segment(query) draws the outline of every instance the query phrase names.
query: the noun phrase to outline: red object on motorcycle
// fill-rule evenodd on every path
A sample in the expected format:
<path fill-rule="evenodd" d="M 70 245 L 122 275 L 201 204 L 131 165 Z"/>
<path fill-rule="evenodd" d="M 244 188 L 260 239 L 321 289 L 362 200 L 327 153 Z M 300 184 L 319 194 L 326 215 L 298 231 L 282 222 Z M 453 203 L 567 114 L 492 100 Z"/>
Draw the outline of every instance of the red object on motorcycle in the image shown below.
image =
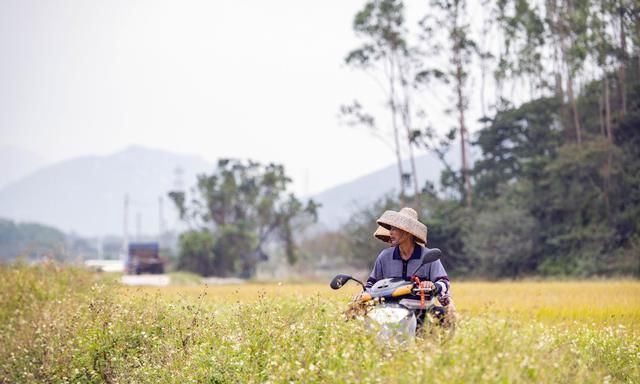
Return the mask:
<path fill-rule="evenodd" d="M 425 291 L 427 287 L 427 281 L 422 281 L 424 282 L 420 282 L 420 294 L 421 308 L 423 311 L 426 307 L 425 298 Z"/>
<path fill-rule="evenodd" d="M 421 282 L 419 278 L 420 277 L 413 275 L 415 276 L 412 276 L 413 281 L 415 282 L 419 289 L 420 295 L 420 307 L 423 311 L 426 307 L 425 294 L 425 292 L 427 285 L 427 281 L 425 281 Z"/>

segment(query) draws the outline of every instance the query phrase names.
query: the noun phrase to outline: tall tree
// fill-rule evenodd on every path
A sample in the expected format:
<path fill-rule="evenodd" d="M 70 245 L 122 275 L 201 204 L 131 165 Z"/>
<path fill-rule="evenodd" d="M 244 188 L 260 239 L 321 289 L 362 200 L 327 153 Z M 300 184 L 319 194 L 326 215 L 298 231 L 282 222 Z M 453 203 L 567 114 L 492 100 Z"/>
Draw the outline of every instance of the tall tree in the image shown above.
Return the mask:
<path fill-rule="evenodd" d="M 407 42 L 407 30 L 405 26 L 404 5 L 402 1 L 396 0 L 372 0 L 367 2 L 361 10 L 354 17 L 353 28 L 357 35 L 364 40 L 363 44 L 349 53 L 345 60 L 347 64 L 353 67 L 367 71 L 374 77 L 383 90 L 390 113 L 390 118 L 394 142 L 394 150 L 397 162 L 400 186 L 400 195 L 405 196 L 405 186 L 407 180 L 411 180 L 416 195 L 419 190 L 413 150 L 410 89 L 407 74 L 410 70 L 412 53 Z M 412 172 L 404 173 L 402 162 L 402 153 L 406 149 L 408 153 Z M 341 113 L 349 115 L 362 108 L 357 101 L 351 106 L 345 106 L 341 108 Z M 367 126 L 374 127 L 374 121 L 371 117 L 365 121 Z M 405 140 L 401 139 L 401 130 L 404 126 Z M 382 74 L 382 81 L 376 78 Z"/>
<path fill-rule="evenodd" d="M 560 102 L 555 98 L 545 98 L 532 101 L 524 104 L 518 108 L 512 108 L 499 111 L 488 126 L 480 130 L 474 143 L 481 151 L 481 157 L 475 164 L 473 171 L 475 182 L 475 194 L 478 198 L 480 203 L 490 202 L 499 197 L 508 185 L 525 180 L 534 180 L 540 177 L 540 169 L 556 157 L 557 148 L 561 145 L 561 135 L 556 126 L 560 106 Z"/>
<path fill-rule="evenodd" d="M 544 58 L 546 46 L 545 25 L 540 9 L 536 4 L 525 0 L 497 0 L 494 4 L 495 8 L 493 11 L 501 42 L 499 46 L 500 51 L 496 53 L 499 59 L 494 75 L 498 83 L 502 84 L 507 80 L 514 81 L 520 79 L 528 81 L 532 100 L 535 91 L 541 94 L 551 86 L 545 68 Z"/>
<path fill-rule="evenodd" d="M 468 23 L 465 19 L 466 11 L 466 0 L 432 0 L 430 5 L 440 12 L 440 16 L 433 19 L 439 29 L 447 32 L 448 43 L 447 56 L 451 67 L 445 71 L 422 71 L 422 78 L 425 73 L 431 73 L 444 80 L 452 83 L 455 100 L 455 108 L 457 112 L 457 121 L 461 152 L 461 169 L 463 184 L 464 199 L 468 208 L 472 206 L 472 191 L 469 161 L 467 150 L 468 133 L 465 116 L 469 101 L 468 96 L 469 92 L 467 82 L 469 74 L 469 67 L 474 56 L 477 52 L 477 45 L 470 35 Z"/>
<path fill-rule="evenodd" d="M 289 263 L 296 261 L 296 247 L 292 224 L 297 220 L 303 218 L 313 221 L 317 219 L 317 205 L 311 200 L 304 204 L 292 194 L 287 192 L 287 186 L 291 181 L 285 173 L 283 166 L 274 164 L 263 165 L 257 162 L 222 159 L 218 163 L 218 170 L 210 175 L 199 175 L 191 200 L 187 199 L 184 192 L 171 192 L 169 195 L 178 208 L 181 218 L 197 230 L 211 232 L 214 236 L 213 240 L 207 237 L 193 235 L 185 239 L 196 245 L 215 243 L 213 249 L 218 265 L 229 267 L 235 264 L 220 260 L 223 253 L 226 257 L 239 262 L 238 271 L 246 277 L 254 273 L 257 262 L 266 257 L 265 246 L 271 239 L 283 243 Z M 206 249 L 201 252 L 204 258 L 212 250 Z M 193 253 L 194 246 L 190 246 L 189 252 Z"/>
<path fill-rule="evenodd" d="M 558 76 L 559 80 L 564 76 L 566 82 L 567 116 L 572 125 L 575 132 L 575 139 L 578 145 L 582 145 L 582 131 L 578 108 L 576 100 L 575 81 L 581 70 L 586 57 L 585 36 L 587 17 L 591 11 L 588 0 L 546 0 L 548 30 L 551 35 L 551 39 L 556 45 L 555 49 L 560 53 L 559 57 L 560 61 Z"/>

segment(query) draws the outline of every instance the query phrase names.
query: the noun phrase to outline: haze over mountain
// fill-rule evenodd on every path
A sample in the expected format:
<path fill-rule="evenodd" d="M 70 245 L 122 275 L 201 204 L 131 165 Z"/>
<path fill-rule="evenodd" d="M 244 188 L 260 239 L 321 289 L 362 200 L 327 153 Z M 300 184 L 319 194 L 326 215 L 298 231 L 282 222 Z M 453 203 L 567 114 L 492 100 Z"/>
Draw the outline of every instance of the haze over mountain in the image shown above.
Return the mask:
<path fill-rule="evenodd" d="M 339 185 L 313 196 L 314 200 L 322 204 L 319 214 L 319 222 L 330 228 L 334 228 L 343 223 L 357 210 L 371 204 L 382 197 L 392 192 L 398 192 L 399 186 L 397 164 L 392 164 L 387 167 L 361 177 L 350 182 Z M 435 155 L 428 153 L 415 158 L 416 168 L 420 188 L 424 186 L 427 180 L 439 186 L 439 180 L 443 165 Z M 410 171 L 410 162 L 406 159 L 402 164 L 405 172 Z"/>
<path fill-rule="evenodd" d="M 176 189 L 177 177 L 182 189 L 187 190 L 195 185 L 197 174 L 212 172 L 216 166 L 199 157 L 140 147 L 132 147 L 108 156 L 87 156 L 72 159 L 42 168 L 0 189 L 0 217 L 22 222 L 37 222 L 85 236 L 123 235 L 124 229 L 124 196 L 129 195 L 129 207 L 127 219 L 128 234 L 133 238 L 136 234 L 153 236 L 159 232 L 160 225 L 159 210 L 163 211 L 165 229 L 180 229 L 176 210 L 167 196 L 168 191 Z M 391 164 L 384 168 L 310 197 L 322 204 L 319 214 L 320 224 L 325 227 L 334 228 L 346 221 L 353 212 L 398 189 L 397 164 Z M 440 161 L 430 154 L 417 156 L 416 161 L 420 186 L 428 180 L 437 185 L 442 167 Z M 176 177 L 177 168 L 182 170 L 181 176 Z M 405 161 L 405 170 L 409 169 L 409 162 Z M 159 200 L 160 196 L 163 200 L 161 209 Z"/>
<path fill-rule="evenodd" d="M 0 216 L 15 220 L 37 222 L 53 226 L 67 232 L 74 232 L 82 235 L 101 236 L 111 234 L 121 235 L 123 230 L 125 194 L 129 196 L 128 232 L 131 236 L 139 231 L 143 234 L 156 234 L 159 229 L 159 197 L 163 197 L 163 208 L 166 225 L 170 228 L 175 224 L 177 214 L 167 196 L 168 191 L 175 189 L 176 169 L 182 169 L 181 186 L 188 188 L 195 184 L 197 174 L 211 171 L 214 165 L 199 157 L 139 147 L 131 147 L 120 152 L 107 156 L 88 156 L 71 159 L 41 169 L 24 178 L 0 189 Z"/>
<path fill-rule="evenodd" d="M 16 147 L 10 146 L 6 147 L 0 148 L 0 163 L 2 166 L 0 170 L 0 188 L 27 176 L 34 171 L 43 166 L 46 162 L 43 158 L 29 151 Z"/>

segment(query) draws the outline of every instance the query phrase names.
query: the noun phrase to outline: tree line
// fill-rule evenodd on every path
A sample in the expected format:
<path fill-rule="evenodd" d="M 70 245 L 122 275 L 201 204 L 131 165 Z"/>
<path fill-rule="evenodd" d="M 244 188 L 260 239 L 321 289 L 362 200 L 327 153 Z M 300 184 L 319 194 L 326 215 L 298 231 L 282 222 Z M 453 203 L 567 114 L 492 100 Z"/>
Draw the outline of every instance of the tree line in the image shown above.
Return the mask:
<path fill-rule="evenodd" d="M 289 180 L 282 166 L 222 159 L 212 175 L 201 175 L 191 193 L 176 191 L 170 195 L 190 229 L 182 235 L 179 267 L 204 274 L 252 276 L 258 263 L 279 243 L 289 263 L 325 255 L 332 261 L 369 269 L 382 245 L 372 238 L 376 218 L 385 210 L 412 205 L 429 228 L 428 244 L 445 250 L 445 265 L 453 274 L 489 277 L 512 277 L 534 275 L 640 275 L 640 3 L 631 0 L 484 0 L 478 4 L 462 0 L 431 0 L 413 9 L 409 20 L 405 2 L 398 0 L 368 0 L 353 17 L 353 30 L 362 43 L 344 55 L 346 65 L 367 74 L 374 80 L 387 109 L 376 113 L 356 98 L 340 107 L 340 120 L 350 126 L 360 126 L 388 140 L 397 160 L 398 178 L 388 182 L 399 191 L 355 213 L 342 227 L 305 237 L 299 245 L 295 236 L 315 220 L 319 207 L 312 201 L 305 203 L 286 191 Z M 445 167 L 438 184 L 418 185 L 414 153 L 426 149 L 435 153 Z M 434 92 L 444 92 L 442 112 L 450 126 L 434 126 L 440 115 L 434 112 Z M 455 145 L 460 147 L 460 167 L 450 164 L 447 155 Z M 482 21 L 471 21 L 480 8 Z M 402 158 L 409 158 L 409 170 L 403 167 Z"/>
<path fill-rule="evenodd" d="M 55 228 L 49 226 L 33 223 L 17 223 L 11 220 L 0 218 L 0 262 L 8 262 L 18 258 L 22 258 L 26 260 L 40 260 L 44 258 L 49 258 L 63 261 L 69 258 L 69 247 L 67 236 L 62 232 Z"/>
<path fill-rule="evenodd" d="M 304 203 L 286 189 L 292 180 L 286 175 L 283 165 L 274 164 L 264 165 L 250 160 L 220 159 L 214 173 L 199 175 L 195 187 L 189 191 L 173 191 L 168 194 L 178 209 L 181 218 L 190 228 L 180 236 L 179 247 L 178 269 L 188 270 L 207 276 L 234 276 L 249 277 L 254 276 L 258 262 L 268 260 L 271 252 L 278 246 L 283 249 L 288 263 L 294 264 L 299 256 L 296 240 L 296 231 L 317 220 L 317 205 L 312 199 Z"/>
<path fill-rule="evenodd" d="M 342 242 L 353 264 L 368 265 L 380 246 L 368 242 L 375 227 L 373 220 L 382 210 L 413 204 L 429 227 L 429 244 L 445 249 L 447 266 L 457 273 L 495 277 L 531 275 L 596 275 L 627 274 L 640 275 L 640 97 L 640 2 L 621 0 L 499 0 L 483 1 L 484 19 L 480 28 L 471 26 L 467 0 L 432 0 L 423 10 L 425 16 L 415 25 L 408 24 L 404 1 L 393 0 L 369 0 L 354 17 L 353 30 L 364 42 L 346 55 L 345 63 L 372 75 L 381 85 L 381 95 L 386 101 L 388 115 L 374 116 L 357 100 L 340 108 L 341 115 L 348 124 L 364 126 L 378 133 L 381 126 L 390 126 L 399 169 L 399 196 L 389 196 L 358 213 L 342 228 Z M 437 154 L 445 166 L 438 191 L 430 184 L 418 186 L 413 164 L 409 172 L 401 168 L 402 153 L 413 161 L 413 148 L 425 148 Z M 450 130 L 435 129 L 429 121 L 429 106 L 420 100 L 420 95 L 439 84 L 450 91 L 449 103 L 444 107 L 454 122 Z M 457 140 L 461 149 L 460 169 L 452 167 L 445 156 Z M 482 111 L 476 125 L 480 127 L 472 137 L 468 131 L 468 115 L 471 105 Z M 480 88 L 475 94 L 469 81 L 472 74 L 481 76 Z M 493 86 L 492 102 L 487 102 L 485 87 L 492 80 Z M 473 163 L 469 157 L 468 147 L 475 147 L 480 154 Z"/>

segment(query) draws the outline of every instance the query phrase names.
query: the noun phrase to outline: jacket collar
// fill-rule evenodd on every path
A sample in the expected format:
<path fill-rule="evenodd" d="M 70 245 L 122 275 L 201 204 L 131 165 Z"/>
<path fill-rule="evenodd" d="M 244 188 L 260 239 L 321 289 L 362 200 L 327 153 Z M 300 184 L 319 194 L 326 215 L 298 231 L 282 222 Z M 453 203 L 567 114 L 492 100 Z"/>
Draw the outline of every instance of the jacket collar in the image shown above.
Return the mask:
<path fill-rule="evenodd" d="M 423 247 L 418 244 L 416 244 L 415 243 L 413 252 L 409 260 L 414 259 L 420 259 L 422 255 L 422 253 Z M 399 246 L 395 246 L 394 248 L 393 255 L 393 259 L 396 260 L 402 260 L 402 259 L 400 255 Z"/>

